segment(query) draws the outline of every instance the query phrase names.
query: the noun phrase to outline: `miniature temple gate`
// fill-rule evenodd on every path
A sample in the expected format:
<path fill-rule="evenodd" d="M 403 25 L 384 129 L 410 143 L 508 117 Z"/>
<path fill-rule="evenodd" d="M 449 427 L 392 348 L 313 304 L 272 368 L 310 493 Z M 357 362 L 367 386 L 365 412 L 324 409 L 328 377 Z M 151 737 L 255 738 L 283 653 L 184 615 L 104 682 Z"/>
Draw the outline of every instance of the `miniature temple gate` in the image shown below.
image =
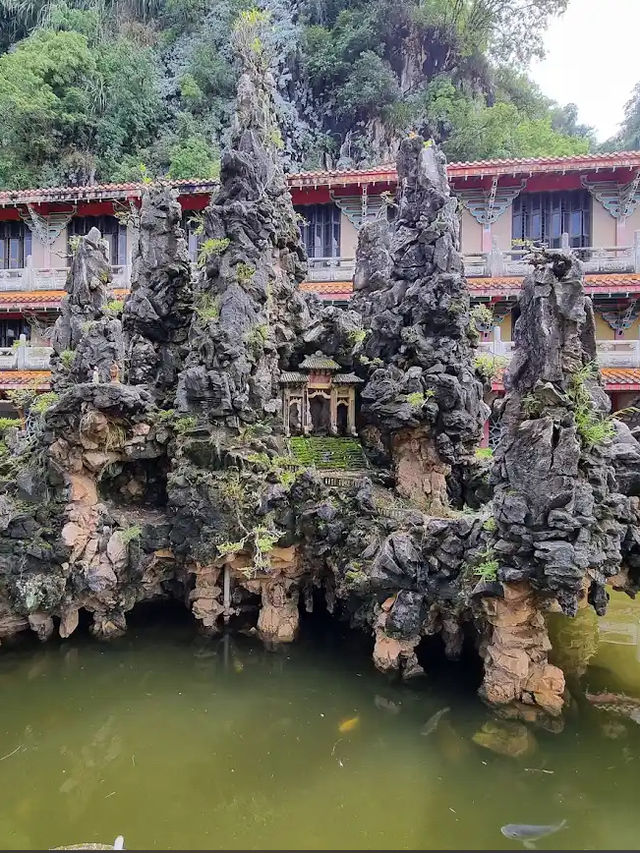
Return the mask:
<path fill-rule="evenodd" d="M 313 355 L 307 356 L 300 365 L 300 372 L 282 372 L 280 380 L 282 390 L 283 414 L 285 434 L 302 434 L 357 435 L 356 426 L 356 410 L 355 387 L 363 381 L 353 373 L 338 373 L 340 366 L 331 358 L 318 351 Z"/>

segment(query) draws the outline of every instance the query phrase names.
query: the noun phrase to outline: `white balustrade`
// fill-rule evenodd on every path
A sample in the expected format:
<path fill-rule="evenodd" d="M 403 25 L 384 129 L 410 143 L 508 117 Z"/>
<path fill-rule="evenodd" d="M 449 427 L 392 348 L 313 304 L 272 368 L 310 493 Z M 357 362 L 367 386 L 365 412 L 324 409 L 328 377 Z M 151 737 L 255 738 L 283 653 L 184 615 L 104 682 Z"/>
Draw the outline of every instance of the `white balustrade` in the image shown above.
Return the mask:
<path fill-rule="evenodd" d="M 308 271 L 307 280 L 315 282 L 340 281 L 350 280 L 353 276 L 355 269 L 355 258 L 340 257 L 330 258 L 320 258 L 317 257 L 308 259 Z"/>
<path fill-rule="evenodd" d="M 570 248 L 568 234 L 562 234 L 562 250 L 573 251 L 580 260 L 586 273 L 640 273 L 640 231 L 635 231 L 633 245 L 628 246 L 592 247 Z M 524 276 L 532 269 L 523 259 L 530 253 L 530 249 L 524 248 L 501 250 L 494 243 L 491 252 L 465 254 L 463 257 L 466 275 L 470 277 L 497 277 L 504 276 L 519 277 Z"/>
<path fill-rule="evenodd" d="M 640 368 L 640 340 L 597 340 L 597 360 L 600 367 L 612 367 Z M 506 362 L 512 357 L 514 349 L 514 341 L 501 341 L 499 333 L 499 327 L 496 327 L 493 340 L 479 342 L 477 348 L 478 352 L 491 355 Z"/>

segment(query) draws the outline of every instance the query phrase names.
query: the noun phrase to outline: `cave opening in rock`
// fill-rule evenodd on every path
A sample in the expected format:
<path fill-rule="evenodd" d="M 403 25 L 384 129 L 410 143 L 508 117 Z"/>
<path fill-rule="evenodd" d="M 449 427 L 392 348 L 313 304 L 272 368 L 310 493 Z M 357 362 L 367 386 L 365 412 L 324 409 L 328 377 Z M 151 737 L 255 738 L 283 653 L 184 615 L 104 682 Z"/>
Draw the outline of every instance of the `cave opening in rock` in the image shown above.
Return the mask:
<path fill-rule="evenodd" d="M 111 463 L 101 473 L 98 484 L 98 491 L 100 500 L 120 506 L 132 506 L 158 508 L 167 506 L 167 483 L 168 459 L 145 459 L 144 460 L 120 461 Z"/>
<path fill-rule="evenodd" d="M 478 651 L 478 637 L 471 625 L 466 622 L 463 626 L 464 637 L 460 654 L 456 659 L 447 656 L 444 640 L 441 633 L 423 637 L 416 649 L 417 658 L 431 684 L 440 687 L 446 687 L 462 694 L 475 693 L 481 685 L 483 677 L 483 663 Z"/>
<path fill-rule="evenodd" d="M 184 597 L 167 595 L 168 596 L 137 603 L 132 610 L 126 614 L 127 624 L 130 629 L 162 628 L 168 626 L 188 627 L 192 633 L 197 633 L 198 625 L 190 611 L 184 602 Z"/>

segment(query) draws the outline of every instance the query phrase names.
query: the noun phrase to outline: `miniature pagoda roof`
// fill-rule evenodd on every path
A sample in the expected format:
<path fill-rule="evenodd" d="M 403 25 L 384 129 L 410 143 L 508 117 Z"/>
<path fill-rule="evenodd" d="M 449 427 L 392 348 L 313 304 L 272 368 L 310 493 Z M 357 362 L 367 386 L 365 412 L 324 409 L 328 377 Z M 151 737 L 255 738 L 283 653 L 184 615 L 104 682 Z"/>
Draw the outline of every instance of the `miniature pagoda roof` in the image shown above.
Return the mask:
<path fill-rule="evenodd" d="M 306 357 L 300 365 L 300 368 L 308 370 L 327 370 L 331 371 L 340 369 L 340 365 L 331 358 L 325 355 L 320 351 L 318 351 L 314 354 Z"/>
<path fill-rule="evenodd" d="M 333 375 L 332 380 L 333 384 L 354 384 L 361 383 L 364 381 L 362 379 L 353 373 L 341 373 Z"/>
<path fill-rule="evenodd" d="M 306 384 L 308 381 L 308 377 L 302 373 L 296 372 L 288 372 L 286 371 L 281 373 L 279 383 L 283 385 L 298 384 Z"/>

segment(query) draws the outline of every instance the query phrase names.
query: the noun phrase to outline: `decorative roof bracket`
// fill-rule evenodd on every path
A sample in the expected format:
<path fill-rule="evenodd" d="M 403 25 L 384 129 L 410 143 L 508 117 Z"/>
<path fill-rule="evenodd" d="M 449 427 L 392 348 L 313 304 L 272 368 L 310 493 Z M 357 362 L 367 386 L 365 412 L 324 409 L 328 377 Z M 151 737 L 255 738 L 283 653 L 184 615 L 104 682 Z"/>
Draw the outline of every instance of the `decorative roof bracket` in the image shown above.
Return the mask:
<path fill-rule="evenodd" d="M 493 176 L 491 188 L 488 192 L 484 188 L 464 189 L 453 190 L 461 202 L 471 215 L 482 225 L 487 225 L 493 223 L 504 213 L 526 186 L 527 180 L 522 180 L 519 185 L 499 186 L 499 176 Z"/>
<path fill-rule="evenodd" d="M 344 214 L 354 227 L 359 230 L 363 222 L 367 222 L 376 218 L 384 204 L 384 201 L 380 195 L 370 195 L 366 186 L 363 186 L 361 195 L 340 196 L 335 194 L 333 190 L 329 191 L 331 199 Z"/>
<path fill-rule="evenodd" d="M 35 234 L 44 245 L 51 247 L 55 242 L 67 225 L 77 210 L 77 205 L 74 205 L 72 211 L 59 212 L 51 213 L 45 216 L 38 213 L 35 209 L 32 204 L 28 203 L 26 211 L 22 210 L 19 211 L 21 218 L 32 232 Z"/>
<path fill-rule="evenodd" d="M 582 184 L 597 201 L 616 219 L 623 221 L 633 213 L 640 202 L 640 170 L 637 170 L 632 180 L 624 185 L 614 181 L 590 181 L 586 176 L 581 179 Z"/>

